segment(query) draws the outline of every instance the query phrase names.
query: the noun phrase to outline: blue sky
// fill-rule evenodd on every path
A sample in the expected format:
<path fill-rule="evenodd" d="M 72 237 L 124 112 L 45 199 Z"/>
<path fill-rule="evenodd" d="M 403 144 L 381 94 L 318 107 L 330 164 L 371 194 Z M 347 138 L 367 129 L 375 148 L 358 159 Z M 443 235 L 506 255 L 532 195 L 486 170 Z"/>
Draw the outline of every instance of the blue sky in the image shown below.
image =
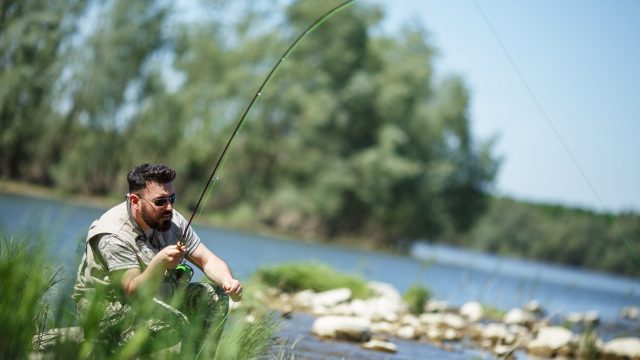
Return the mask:
<path fill-rule="evenodd" d="M 630 0 L 605 1 L 581 0 L 498 1 L 494 0 L 364 0 L 363 2 L 380 4 L 385 11 L 384 31 L 395 31 L 404 24 L 420 22 L 430 34 L 429 42 L 439 50 L 436 68 L 439 75 L 456 73 L 463 77 L 471 93 L 470 117 L 475 135 L 483 139 L 497 134 L 496 151 L 504 160 L 496 182 L 496 192 L 527 200 L 558 203 L 609 211 L 631 210 L 640 211 L 640 163 L 637 159 L 640 152 L 640 107 L 638 103 L 640 79 L 640 1 Z"/>

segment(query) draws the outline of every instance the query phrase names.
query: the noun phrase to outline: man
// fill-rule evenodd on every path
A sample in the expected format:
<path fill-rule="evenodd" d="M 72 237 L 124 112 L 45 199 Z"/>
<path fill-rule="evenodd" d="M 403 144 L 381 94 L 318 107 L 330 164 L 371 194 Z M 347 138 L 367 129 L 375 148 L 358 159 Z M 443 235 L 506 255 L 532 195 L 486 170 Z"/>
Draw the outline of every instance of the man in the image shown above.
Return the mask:
<path fill-rule="evenodd" d="M 98 323 L 100 341 L 122 346 L 128 343 L 142 325 L 152 338 L 161 339 L 162 346 L 172 345 L 182 340 L 182 350 L 185 350 L 185 331 L 197 329 L 201 333 L 191 346 L 203 346 L 206 339 L 215 346 L 221 335 L 228 310 L 228 296 L 235 301 L 240 301 L 243 289 L 240 282 L 234 278 L 227 264 L 204 245 L 185 219 L 173 207 L 176 197 L 173 186 L 176 171 L 164 165 L 143 164 L 130 171 L 127 176 L 129 191 L 124 202 L 112 208 L 91 224 L 86 241 L 86 249 L 77 274 L 74 296 L 77 302 L 80 318 L 84 319 L 97 302 L 102 302 L 104 311 Z M 196 283 L 180 286 L 179 278 L 191 269 L 180 264 L 185 258 L 202 270 L 213 284 Z M 152 312 L 139 306 L 145 301 L 151 303 Z M 97 293 L 101 294 L 99 301 L 93 301 Z M 174 297 L 180 300 L 177 305 L 172 303 Z"/>

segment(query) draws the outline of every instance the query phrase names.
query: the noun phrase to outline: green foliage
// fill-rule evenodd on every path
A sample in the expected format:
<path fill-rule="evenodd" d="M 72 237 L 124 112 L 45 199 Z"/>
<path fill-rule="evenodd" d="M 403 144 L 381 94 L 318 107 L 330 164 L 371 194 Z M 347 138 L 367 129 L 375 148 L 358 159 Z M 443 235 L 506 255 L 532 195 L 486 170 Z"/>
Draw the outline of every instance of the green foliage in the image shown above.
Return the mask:
<path fill-rule="evenodd" d="M 414 284 L 406 290 L 402 297 L 408 306 L 410 312 L 414 314 L 418 315 L 424 312 L 425 306 L 428 301 L 432 296 L 431 290 L 421 284 Z"/>
<path fill-rule="evenodd" d="M 427 42 L 426 30 L 414 27 L 390 36 L 370 31 L 379 25 L 384 14 L 378 6 L 355 4 L 327 21 L 306 38 L 286 60 L 260 96 L 223 166 L 211 206 L 218 212 L 233 213 L 236 219 L 320 238 L 366 236 L 382 247 L 395 247 L 400 240 L 434 237 L 449 229 L 467 229 L 484 209 L 485 191 L 495 175 L 496 165 L 489 143 L 473 140 L 467 115 L 468 93 L 461 78 L 449 78 L 437 83 L 432 68 L 434 50 Z M 68 0 L 40 7 L 44 17 L 35 16 L 26 0 L 2 18 L 1 46 L 10 61 L 3 62 L 0 74 L 5 91 L 0 93 L 0 125 L 3 130 L 0 142 L 0 176 L 33 180 L 78 192 L 97 194 L 123 193 L 125 173 L 137 163 L 148 161 L 168 163 L 179 171 L 176 187 L 186 208 L 194 207 L 199 192 L 235 123 L 262 78 L 294 37 L 338 1 L 324 2 L 320 5 L 304 1 L 289 2 L 284 9 L 247 2 L 241 11 L 222 2 L 201 3 L 203 13 L 218 14 L 193 21 L 174 17 L 168 2 L 114 0 L 81 6 L 82 2 Z M 80 14 L 92 20 L 77 34 L 78 24 L 69 20 Z M 24 54 L 33 54 L 33 62 L 25 61 Z"/>
<path fill-rule="evenodd" d="M 2 326 L 0 330 L 0 358 L 13 359 L 26 358 L 31 348 L 31 340 L 37 329 L 47 318 L 47 307 L 44 301 L 46 295 L 58 281 L 58 271 L 52 268 L 43 253 L 40 242 L 27 237 L 9 236 L 0 230 L 0 276 L 2 280 L 0 286 L 0 322 Z"/>
<path fill-rule="evenodd" d="M 640 263 L 636 257 L 640 255 L 640 245 L 634 239 L 640 238 L 640 216 L 632 213 L 611 214 L 597 213 L 583 209 L 577 209 L 552 205 L 527 203 L 505 198 L 496 198 L 491 200 L 487 213 L 480 218 L 475 226 L 464 236 L 454 236 L 458 244 L 480 250 L 507 255 L 538 259 L 556 263 L 605 271 L 636 275 L 640 274 Z"/>
<path fill-rule="evenodd" d="M 364 280 L 358 276 L 341 273 L 329 266 L 325 264 L 314 262 L 297 262 L 259 268 L 254 275 L 256 281 L 263 283 L 269 286 L 277 288 L 285 292 L 293 292 L 310 289 L 317 292 L 340 288 L 349 288 L 352 292 L 352 298 L 366 298 L 371 295 L 371 291 Z"/>

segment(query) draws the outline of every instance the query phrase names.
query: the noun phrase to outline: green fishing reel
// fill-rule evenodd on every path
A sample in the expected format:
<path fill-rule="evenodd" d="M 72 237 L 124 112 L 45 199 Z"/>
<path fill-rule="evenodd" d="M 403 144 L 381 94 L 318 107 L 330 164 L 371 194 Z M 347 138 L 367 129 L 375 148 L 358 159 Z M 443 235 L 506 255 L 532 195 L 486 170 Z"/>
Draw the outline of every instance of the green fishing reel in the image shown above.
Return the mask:
<path fill-rule="evenodd" d="M 181 263 L 173 269 L 168 269 L 165 274 L 166 279 L 173 285 L 176 286 L 185 285 L 189 283 L 193 277 L 194 271 L 192 267 L 185 263 Z"/>

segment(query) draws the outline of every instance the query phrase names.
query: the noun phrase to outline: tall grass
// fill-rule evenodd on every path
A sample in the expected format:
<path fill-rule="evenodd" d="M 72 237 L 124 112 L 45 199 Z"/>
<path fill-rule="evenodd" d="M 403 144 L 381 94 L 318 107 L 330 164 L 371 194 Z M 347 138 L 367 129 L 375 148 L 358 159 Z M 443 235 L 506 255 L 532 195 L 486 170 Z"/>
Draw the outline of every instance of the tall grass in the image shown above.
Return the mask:
<path fill-rule="evenodd" d="M 60 292 L 55 300 L 51 294 L 59 290 L 60 275 L 38 239 L 30 236 L 8 236 L 0 229 L 0 359 L 24 359 L 34 352 L 32 340 L 36 334 L 62 326 L 74 326 L 84 335 L 72 342 L 61 338 L 48 344 L 44 351 L 48 358 L 81 359 L 135 359 L 140 357 L 158 359 L 250 359 L 259 357 L 267 351 L 278 328 L 269 311 L 265 310 L 250 314 L 242 308 L 227 316 L 225 329 L 219 344 L 213 342 L 213 332 L 203 333 L 199 324 L 205 319 L 194 317 L 189 319 L 189 325 L 181 332 L 171 331 L 154 339 L 145 327 L 133 322 L 123 322 L 120 328 L 112 328 L 110 332 L 100 327 L 100 321 L 105 311 L 104 301 L 92 301 L 85 317 L 79 318 L 69 308 L 70 293 Z M 157 308 L 141 297 L 130 301 L 137 317 L 152 318 L 156 315 Z M 121 341 L 119 334 L 127 326 L 136 326 L 135 334 L 125 342 Z M 100 299 L 104 294 L 99 290 L 95 296 Z"/>
<path fill-rule="evenodd" d="M 31 348 L 31 340 L 37 326 L 46 322 L 47 306 L 44 301 L 46 295 L 58 281 L 58 272 L 47 261 L 43 254 L 41 241 L 25 237 L 8 237 L 0 230 L 0 358 L 15 359 L 25 358 Z"/>

